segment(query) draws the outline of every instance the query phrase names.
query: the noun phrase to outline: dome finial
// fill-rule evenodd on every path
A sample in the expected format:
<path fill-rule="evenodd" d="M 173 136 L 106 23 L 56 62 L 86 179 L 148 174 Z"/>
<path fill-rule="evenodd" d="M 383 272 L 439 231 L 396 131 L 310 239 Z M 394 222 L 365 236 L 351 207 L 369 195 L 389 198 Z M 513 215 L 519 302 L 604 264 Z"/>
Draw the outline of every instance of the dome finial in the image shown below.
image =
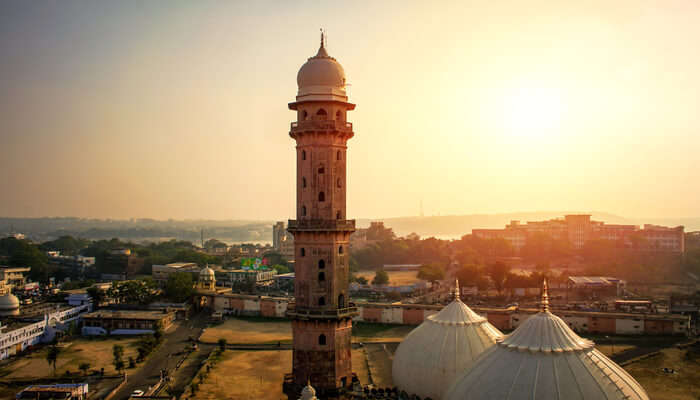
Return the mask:
<path fill-rule="evenodd" d="M 320 28 L 321 36 L 321 40 L 320 47 L 323 48 L 324 46 L 324 41 L 325 37 L 324 39 L 325 31 L 324 33 L 323 28 Z"/>
<path fill-rule="evenodd" d="M 549 312 L 549 304 L 548 287 L 546 278 L 544 278 L 543 283 L 542 295 L 541 304 L 541 311 L 544 312 Z"/>
<path fill-rule="evenodd" d="M 455 279 L 455 290 L 454 294 L 455 296 L 455 300 L 461 300 L 461 296 L 459 283 L 458 279 Z"/>

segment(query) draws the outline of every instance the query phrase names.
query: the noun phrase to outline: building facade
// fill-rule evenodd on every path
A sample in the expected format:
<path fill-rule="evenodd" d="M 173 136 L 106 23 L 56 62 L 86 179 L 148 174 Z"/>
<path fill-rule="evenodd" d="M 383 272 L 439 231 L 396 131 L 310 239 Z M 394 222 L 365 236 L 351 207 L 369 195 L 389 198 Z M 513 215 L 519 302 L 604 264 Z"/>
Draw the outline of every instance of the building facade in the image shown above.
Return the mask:
<path fill-rule="evenodd" d="M 278 221 L 273 227 L 273 246 L 274 250 L 278 252 L 287 258 L 293 260 L 294 256 L 294 239 L 292 235 L 287 230 L 283 221 Z"/>
<path fill-rule="evenodd" d="M 125 311 L 105 310 L 101 310 L 83 315 L 83 322 L 82 335 L 129 335 L 150 334 L 155 332 L 159 328 L 167 330 L 175 319 L 176 313 L 173 311 L 135 311 L 129 310 Z"/>
<path fill-rule="evenodd" d="M 502 229 L 473 229 L 472 234 L 476 237 L 484 239 L 503 239 L 509 242 L 516 254 L 525 246 L 529 237 L 539 233 L 545 234 L 557 240 L 567 240 L 574 249 L 581 249 L 589 240 L 605 240 L 617 242 L 623 246 L 641 251 L 676 253 L 681 253 L 685 252 L 684 226 L 666 227 L 648 224 L 641 229 L 635 225 L 605 224 L 604 222 L 591 220 L 589 214 L 566 215 L 563 219 L 553 219 L 545 221 L 529 221 L 523 225 L 518 221 L 512 221 Z"/>
<path fill-rule="evenodd" d="M 345 76 L 342 66 L 326 52 L 322 36 L 319 51 L 302 66 L 297 76 L 298 92 L 295 102 L 289 104 L 289 108 L 297 112 L 297 121 L 291 124 L 290 136 L 296 140 L 297 180 L 296 220 L 289 220 L 288 231 L 294 236 L 295 258 L 295 303 L 288 308 L 287 315 L 292 319 L 293 341 L 293 371 L 285 376 L 283 388 L 289 399 L 296 399 L 304 386 L 309 382 L 315 387 L 322 398 L 338 398 L 351 386 L 353 378 L 351 362 L 351 335 L 352 319 L 357 310 L 348 304 L 349 259 L 347 254 L 350 236 L 355 229 L 355 221 L 346 219 L 346 167 L 347 141 L 354 136 L 352 125 L 346 121 L 346 113 L 356 107 L 348 101 L 345 89 Z"/>

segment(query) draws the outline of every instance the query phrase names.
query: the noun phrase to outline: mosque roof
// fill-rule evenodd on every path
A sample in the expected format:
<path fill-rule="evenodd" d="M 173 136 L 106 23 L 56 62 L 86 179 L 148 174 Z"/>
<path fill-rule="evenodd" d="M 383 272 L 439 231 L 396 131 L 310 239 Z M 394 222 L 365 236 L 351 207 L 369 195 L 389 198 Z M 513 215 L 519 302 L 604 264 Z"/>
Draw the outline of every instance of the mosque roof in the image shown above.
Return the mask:
<path fill-rule="evenodd" d="M 591 341 L 581 338 L 558 317 L 549 312 L 546 281 L 543 290 L 542 311 L 531 317 L 512 333 L 482 354 L 471 368 L 458 377 L 447 392 L 446 399 L 453 400 L 469 398 L 474 400 L 489 399 L 535 399 L 550 400 L 605 399 L 609 400 L 628 399 L 648 400 L 648 396 L 640 384 L 619 366 L 596 349 Z"/>
<path fill-rule="evenodd" d="M 501 332 L 490 324 L 487 320 L 474 312 L 456 296 L 455 300 L 445 307 L 438 313 L 427 317 L 425 321 L 405 338 L 395 352 L 392 367 L 393 382 L 399 389 L 424 398 L 440 399 L 452 381 L 463 371 L 471 366 L 475 359 L 484 351 L 495 344 L 502 336 Z"/>
<path fill-rule="evenodd" d="M 320 47 L 316 55 L 308 59 L 306 63 L 301 67 L 297 75 L 297 82 L 300 96 L 304 95 L 333 93 L 344 96 L 346 82 L 344 69 L 341 64 L 337 62 L 335 58 L 329 56 L 324 44 L 324 38 L 322 35 Z"/>

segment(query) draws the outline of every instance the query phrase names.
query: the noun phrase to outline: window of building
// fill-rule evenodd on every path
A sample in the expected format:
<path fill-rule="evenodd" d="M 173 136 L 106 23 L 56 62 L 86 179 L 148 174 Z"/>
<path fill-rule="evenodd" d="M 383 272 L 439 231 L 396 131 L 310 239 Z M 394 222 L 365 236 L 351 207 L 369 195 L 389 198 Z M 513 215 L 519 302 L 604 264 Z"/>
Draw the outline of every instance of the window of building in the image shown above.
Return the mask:
<path fill-rule="evenodd" d="M 343 254 L 344 250 L 342 245 L 340 245 L 338 251 L 339 254 Z"/>
<path fill-rule="evenodd" d="M 319 191 L 318 200 L 320 202 L 324 202 L 325 200 L 325 195 L 323 191 L 321 191 L 320 193 Z"/>
<path fill-rule="evenodd" d="M 317 111 L 316 115 L 318 118 L 319 119 L 323 120 L 327 119 L 327 111 L 326 113 L 325 109 L 322 108 Z"/>
<path fill-rule="evenodd" d="M 318 268 L 320 269 L 324 269 L 325 267 L 325 260 L 321 259 L 322 260 L 319 260 L 318 264 Z"/>
<path fill-rule="evenodd" d="M 318 281 L 320 282 L 324 282 L 325 280 L 325 273 L 322 271 L 318 273 Z"/>
<path fill-rule="evenodd" d="M 308 116 L 308 114 L 306 110 L 304 110 L 302 114 L 302 120 L 306 120 Z"/>
<path fill-rule="evenodd" d="M 303 177 L 302 180 L 302 188 L 306 188 L 307 185 L 305 177 Z"/>
<path fill-rule="evenodd" d="M 318 340 L 319 345 L 326 345 L 326 336 L 324 334 L 320 334 Z"/>
<path fill-rule="evenodd" d="M 340 161 L 341 159 L 341 152 L 339 149 L 337 152 L 337 160 Z"/>
<path fill-rule="evenodd" d="M 344 296 L 341 292 L 338 297 L 338 308 L 344 308 L 345 306 L 344 300 Z"/>
<path fill-rule="evenodd" d="M 340 110 L 339 109 L 336 113 L 336 120 L 342 120 L 342 114 Z"/>
<path fill-rule="evenodd" d="M 337 178 L 337 187 L 340 188 L 342 187 L 341 180 L 340 178 Z"/>
<path fill-rule="evenodd" d="M 318 305 L 321 306 L 325 306 L 325 296 L 324 298 L 323 296 L 318 299 Z"/>
<path fill-rule="evenodd" d="M 341 215 L 340 211 L 337 211 L 336 214 L 336 219 L 339 220 L 341 219 Z"/>
<path fill-rule="evenodd" d="M 302 160 L 306 160 L 306 154 L 305 150 L 302 150 Z"/>
<path fill-rule="evenodd" d="M 326 169 L 322 166 L 318 168 L 318 174 L 324 174 L 325 170 Z"/>
<path fill-rule="evenodd" d="M 306 207 L 304 206 L 302 206 L 302 216 L 306 216 Z"/>
<path fill-rule="evenodd" d="M 303 257 L 305 256 L 305 248 L 300 248 L 300 256 Z"/>

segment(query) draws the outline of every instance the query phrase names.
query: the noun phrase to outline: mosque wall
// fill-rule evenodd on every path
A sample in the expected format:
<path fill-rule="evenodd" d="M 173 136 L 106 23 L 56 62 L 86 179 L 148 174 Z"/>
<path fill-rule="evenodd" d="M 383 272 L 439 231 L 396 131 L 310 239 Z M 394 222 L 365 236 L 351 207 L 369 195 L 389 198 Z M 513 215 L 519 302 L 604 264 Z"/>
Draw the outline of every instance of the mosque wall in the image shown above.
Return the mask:
<path fill-rule="evenodd" d="M 689 318 L 677 315 L 607 313 L 575 311 L 556 312 L 574 331 L 582 333 L 623 334 L 679 335 L 687 333 Z M 418 305 L 408 304 L 404 305 L 375 303 L 363 303 L 357 305 L 360 314 L 353 321 L 393 324 L 418 325 L 429 316 L 437 313 L 444 306 L 438 305 Z M 215 311 L 230 312 L 237 315 L 255 315 L 284 318 L 287 309 L 288 299 L 265 296 L 227 294 L 214 296 Z M 511 331 L 527 320 L 533 314 L 538 311 L 534 309 L 494 309 L 474 307 L 475 312 L 487 318 L 492 325 L 503 331 Z"/>
<path fill-rule="evenodd" d="M 588 329 L 588 324 L 589 320 L 588 317 L 574 316 L 569 314 L 559 315 L 567 324 L 570 328 L 576 332 L 586 332 Z"/>

